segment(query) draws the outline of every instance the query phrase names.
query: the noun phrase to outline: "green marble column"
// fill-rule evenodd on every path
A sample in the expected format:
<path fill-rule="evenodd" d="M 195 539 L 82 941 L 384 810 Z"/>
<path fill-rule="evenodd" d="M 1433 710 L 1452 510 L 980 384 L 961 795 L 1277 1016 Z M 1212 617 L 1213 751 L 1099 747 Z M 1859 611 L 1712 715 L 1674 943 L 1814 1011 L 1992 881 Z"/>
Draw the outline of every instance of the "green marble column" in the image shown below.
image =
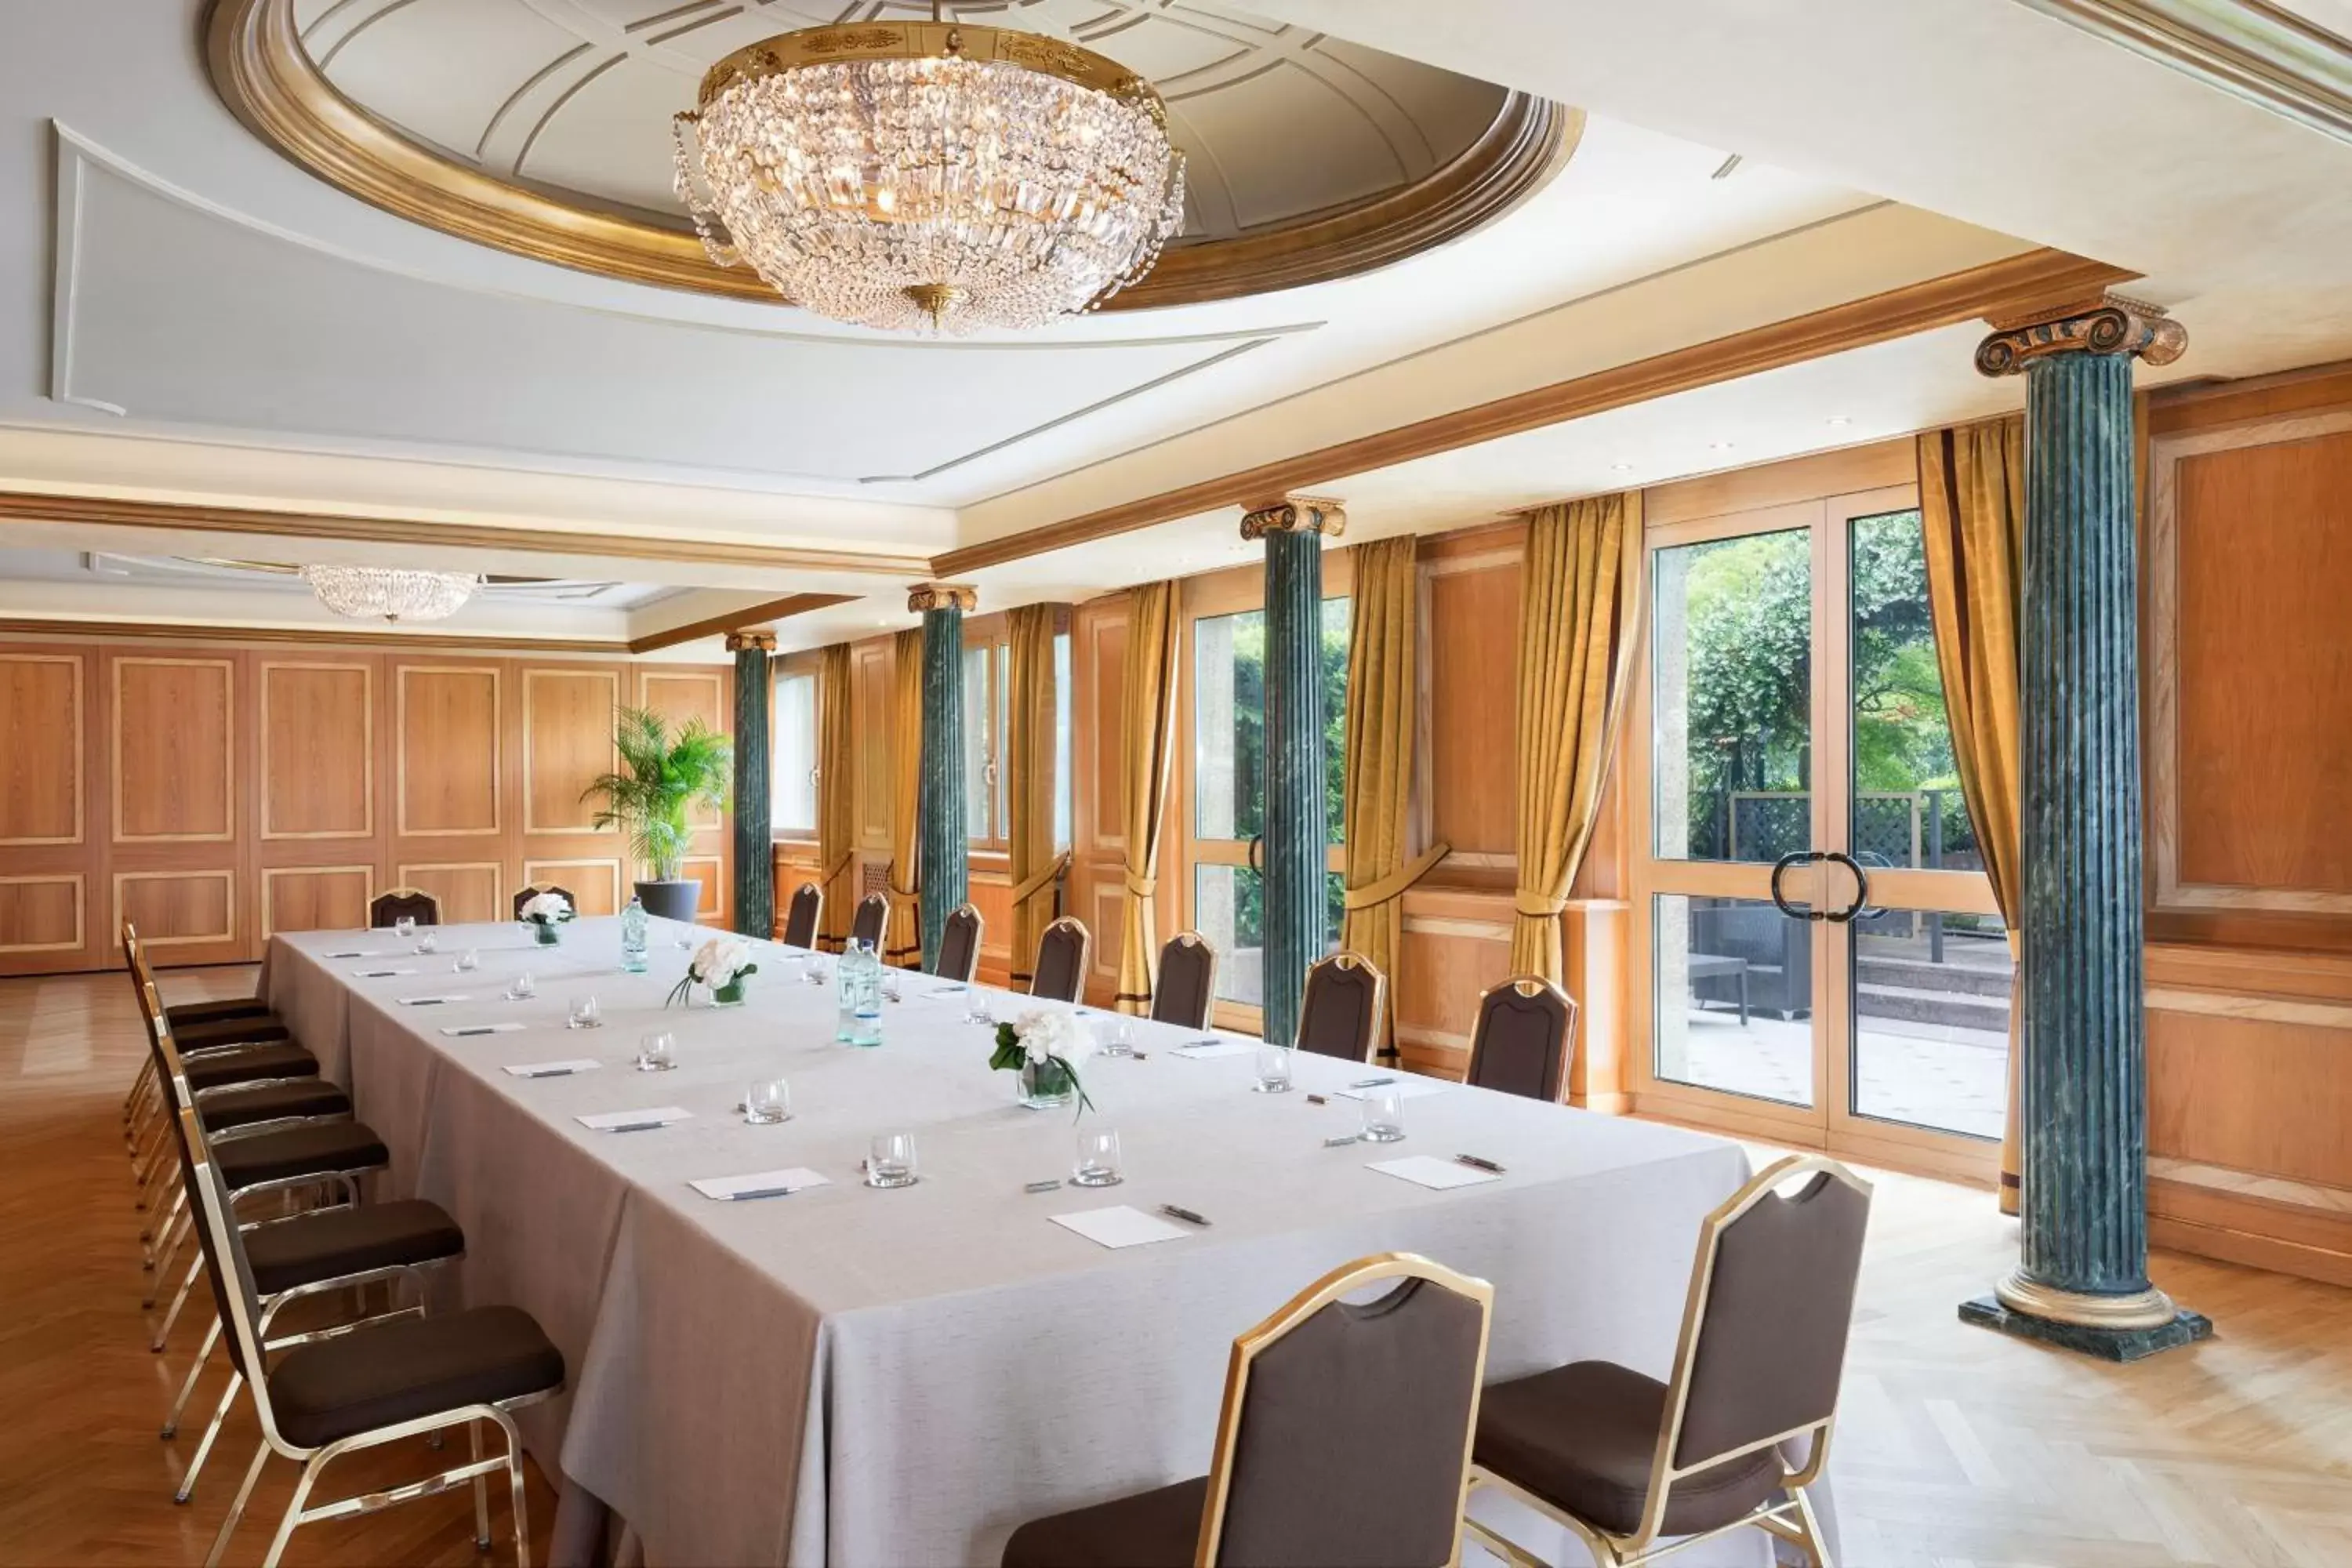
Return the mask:
<path fill-rule="evenodd" d="M 1978 364 L 1988 374 L 2027 374 L 2027 475 L 2021 607 L 2020 697 L 2023 881 L 2021 1099 L 2021 1264 L 1990 1296 L 1962 1306 L 1963 1319 L 2115 1360 L 2131 1360 L 2210 1334 L 2208 1320 L 2179 1310 L 2147 1279 L 2141 776 L 2132 359 L 2168 363 L 2186 344 L 2182 330 L 2149 307 L 2112 300 L 1998 332 L 1979 348 Z"/>
<path fill-rule="evenodd" d="M 776 638 L 772 632 L 729 633 L 725 645 L 735 657 L 732 812 L 733 908 L 735 929 L 740 933 L 766 940 L 773 933 L 774 891 L 772 811 L 771 662 Z"/>
<path fill-rule="evenodd" d="M 1323 956 L 1328 944 L 1326 889 L 1328 826 L 1321 639 L 1321 550 L 1324 534 L 1337 535 L 1344 526 L 1344 512 L 1338 502 L 1295 498 L 1245 514 L 1243 537 L 1265 543 L 1265 816 L 1263 826 L 1263 1034 L 1267 1040 L 1290 1044 L 1296 1038 L 1307 966 Z"/>
<path fill-rule="evenodd" d="M 908 607 L 923 615 L 922 721 L 918 826 L 921 966 L 927 973 L 935 966 L 947 918 L 967 900 L 969 848 L 964 745 L 961 620 L 976 602 L 972 589 L 926 584 L 911 592 Z"/>

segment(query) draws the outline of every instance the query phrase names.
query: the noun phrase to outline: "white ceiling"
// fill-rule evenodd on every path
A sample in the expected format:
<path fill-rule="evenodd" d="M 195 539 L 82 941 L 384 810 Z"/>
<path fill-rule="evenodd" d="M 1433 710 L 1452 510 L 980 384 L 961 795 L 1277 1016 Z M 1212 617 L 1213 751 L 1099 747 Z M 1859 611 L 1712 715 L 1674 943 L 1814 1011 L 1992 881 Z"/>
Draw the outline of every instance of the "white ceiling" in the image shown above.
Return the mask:
<path fill-rule="evenodd" d="M 2352 355 L 2352 148 L 2009 0 L 1252 0 L 1268 36 L 1301 29 L 1580 105 L 1591 113 L 1581 149 L 1552 185 L 1477 236 L 1378 274 L 1252 300 L 1086 319 L 1028 339 L 945 343 L 887 341 L 772 306 L 646 289 L 538 264 L 408 225 L 331 189 L 257 142 L 214 99 L 194 50 L 201 0 L 139 6 L 16 5 L 0 22 L 0 486 L 931 554 L 2050 243 L 2137 269 L 2190 327 L 2190 352 L 2167 376 L 2248 374 Z M 1360 531 L 1453 525 L 1545 499 L 1738 465 L 2015 405 L 2021 386 L 1976 378 L 1961 327 L 1341 481 Z M 1091 591 L 1239 556 L 1232 516 L 1192 519 L 984 573 L 988 606 Z M 564 555 L 535 569 L 745 594 L 826 587 L 869 596 L 785 625 L 788 643 L 902 623 L 904 571 L 767 575 L 656 561 L 632 567 Z M 200 542 L 18 527 L 0 543 L 190 552 Z M 445 71 L 450 113 L 513 64 L 506 54 Z M 1101 16 L 1126 0 L 1040 0 L 1051 15 Z M 589 0 L 527 0 L 538 15 L 580 19 Z M 2336 26 L 2347 0 L 2299 0 L 2305 14 Z M 665 8 L 594 0 L 606 24 Z M 205 538 L 203 552 L 240 554 L 235 537 Z"/>

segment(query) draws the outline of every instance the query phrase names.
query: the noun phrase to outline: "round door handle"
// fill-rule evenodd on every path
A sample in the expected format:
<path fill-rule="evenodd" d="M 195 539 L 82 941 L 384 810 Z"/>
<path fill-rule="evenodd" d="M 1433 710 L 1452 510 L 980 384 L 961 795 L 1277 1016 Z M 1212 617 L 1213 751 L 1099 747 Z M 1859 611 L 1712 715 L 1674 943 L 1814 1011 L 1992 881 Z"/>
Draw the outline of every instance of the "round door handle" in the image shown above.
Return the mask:
<path fill-rule="evenodd" d="M 1772 900 L 1783 915 L 1793 920 L 1820 921 L 1826 918 L 1823 912 L 1806 906 L 1801 907 L 1790 902 L 1782 893 L 1781 885 L 1786 871 L 1795 866 L 1811 863 L 1823 858 L 1822 852 L 1807 850 L 1790 852 L 1780 858 L 1774 864 L 1769 881 L 1769 889 Z"/>
<path fill-rule="evenodd" d="M 1264 870 L 1264 835 L 1256 835 L 1249 840 L 1246 854 L 1247 864 L 1252 870 L 1263 876 Z"/>
<path fill-rule="evenodd" d="M 1818 858 L 1842 864 L 1850 870 L 1855 879 L 1856 891 L 1852 903 L 1842 911 L 1831 912 L 1819 916 L 1835 923 L 1850 923 L 1868 906 L 1870 888 L 1868 877 L 1864 868 L 1853 858 L 1845 853 L 1831 851 Z"/>

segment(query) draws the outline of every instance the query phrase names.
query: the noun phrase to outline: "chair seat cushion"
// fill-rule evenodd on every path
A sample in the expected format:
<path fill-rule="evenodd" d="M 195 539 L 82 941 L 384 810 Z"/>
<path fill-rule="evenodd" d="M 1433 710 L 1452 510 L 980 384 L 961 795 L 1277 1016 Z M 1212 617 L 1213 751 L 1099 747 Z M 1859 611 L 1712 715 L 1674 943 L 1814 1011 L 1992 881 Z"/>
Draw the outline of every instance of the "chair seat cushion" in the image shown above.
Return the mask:
<path fill-rule="evenodd" d="M 1025 1522 L 1009 1539 L 1002 1557 L 1003 1568 L 1187 1568 L 1194 1562 L 1208 1489 L 1205 1477 Z"/>
<path fill-rule="evenodd" d="M 377 1135 L 363 1124 L 352 1121 L 327 1121 L 263 1132 L 218 1143 L 213 1149 L 224 1183 L 233 1191 L 256 1184 L 335 1172 L 356 1172 L 381 1168 L 388 1164 L 388 1152 Z"/>
<path fill-rule="evenodd" d="M 528 1313 L 512 1306 L 491 1306 L 446 1316 L 407 1320 L 364 1328 L 342 1336 L 293 1348 L 268 1375 L 268 1393 L 281 1434 L 297 1446 L 311 1449 L 347 1436 L 474 1405 L 500 1402 L 561 1387 L 566 1373 L 562 1356 Z"/>
<path fill-rule="evenodd" d="M 262 1017 L 271 1014 L 268 1005 L 257 998 L 224 998 L 166 1005 L 164 1015 L 174 1029 L 226 1019 Z"/>
<path fill-rule="evenodd" d="M 281 1041 L 290 1037 L 290 1032 L 282 1020 L 270 1013 L 247 1017 L 235 1017 L 173 1026 L 173 1044 L 184 1052 L 245 1044 Z"/>
<path fill-rule="evenodd" d="M 186 1080 L 193 1091 L 265 1079 L 319 1076 L 319 1064 L 309 1050 L 288 1040 L 272 1044 L 261 1045 L 197 1060 L 184 1061 Z"/>
<path fill-rule="evenodd" d="M 1475 1450 L 1475 1463 L 1603 1531 L 1623 1534 L 1638 1530 L 1666 1408 L 1667 1385 L 1610 1362 L 1582 1362 L 1490 1386 L 1481 1395 Z M 1774 1449 L 1767 1448 L 1682 1479 L 1670 1488 L 1662 1532 L 1671 1536 L 1707 1531 L 1733 1521 L 1778 1491 L 1785 1471 Z"/>
<path fill-rule="evenodd" d="M 352 1106 L 347 1095 L 334 1085 L 318 1078 L 303 1078 L 286 1082 L 268 1083 L 247 1089 L 233 1089 L 200 1101 L 200 1116 L 207 1132 L 214 1133 L 281 1118 L 349 1115 Z"/>
<path fill-rule="evenodd" d="M 256 1289 L 266 1297 L 299 1286 L 398 1265 L 425 1263 L 457 1257 L 465 1249 L 462 1231 L 440 1206 L 420 1199 L 337 1209 L 257 1226 L 244 1235 Z"/>

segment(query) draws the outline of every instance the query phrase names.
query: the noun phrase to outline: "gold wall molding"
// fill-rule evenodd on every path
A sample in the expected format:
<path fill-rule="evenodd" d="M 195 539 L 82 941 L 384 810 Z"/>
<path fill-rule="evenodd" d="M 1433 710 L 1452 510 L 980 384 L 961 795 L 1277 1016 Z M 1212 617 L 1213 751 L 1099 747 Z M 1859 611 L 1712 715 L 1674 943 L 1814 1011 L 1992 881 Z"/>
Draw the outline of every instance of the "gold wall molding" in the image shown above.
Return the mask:
<path fill-rule="evenodd" d="M 68 885 L 72 889 L 73 935 L 70 941 L 0 942 L 0 956 L 52 952 L 78 952 L 87 945 L 85 879 L 79 871 L 44 874 L 0 876 L 0 888 Z"/>
<path fill-rule="evenodd" d="M 789 302 L 754 272 L 716 266 L 683 218 L 677 228 L 615 216 L 492 177 L 407 138 L 344 97 L 322 74 L 301 45 L 293 0 L 214 0 L 205 27 L 209 70 L 217 94 L 248 129 L 314 175 L 397 216 L 513 254 L 629 281 L 776 303 Z M 1572 155 L 1585 123 L 1582 111 L 1513 91 L 1482 136 L 1453 162 L 1409 186 L 1320 214 L 1227 238 L 1172 244 L 1150 276 L 1105 302 L 1106 310 L 1139 309 L 1235 298 L 1354 276 L 1447 243 L 1498 217 L 1548 183 Z"/>
<path fill-rule="evenodd" d="M 2208 85 L 2345 141 L 2352 141 L 2352 42 L 2264 0 L 2018 0 L 2021 4 L 2182 72 Z"/>
<path fill-rule="evenodd" d="M 2062 251 L 2042 248 L 1475 405 L 947 552 L 933 561 L 934 575 L 955 577 L 1182 518 L 1259 503 L 1266 497 L 1318 489 L 1353 476 L 1496 438 L 2042 302 L 2053 297 L 2084 298 L 2137 275 Z"/>
<path fill-rule="evenodd" d="M 61 752 L 70 764 L 70 800 L 73 827 L 70 836 L 34 836 L 0 837 L 0 847 L 19 848 L 84 844 L 86 835 L 84 774 L 87 759 L 85 691 L 83 660 L 76 654 L 0 653 L 0 665 L 62 665 L 70 671 L 71 702 L 68 747 Z M 5 623 L 0 623 L 0 634 L 5 634 Z"/>

